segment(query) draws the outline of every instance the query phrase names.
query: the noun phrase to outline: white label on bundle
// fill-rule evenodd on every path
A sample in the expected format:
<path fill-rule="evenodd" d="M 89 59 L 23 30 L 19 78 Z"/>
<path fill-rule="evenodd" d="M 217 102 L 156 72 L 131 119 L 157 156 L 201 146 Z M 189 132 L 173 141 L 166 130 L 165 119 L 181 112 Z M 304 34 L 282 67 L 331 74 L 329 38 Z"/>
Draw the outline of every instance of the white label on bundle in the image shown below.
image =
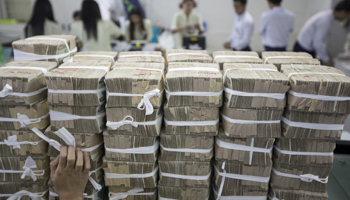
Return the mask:
<path fill-rule="evenodd" d="M 33 124 L 38 123 L 43 119 L 49 117 L 49 113 L 39 118 L 35 119 L 28 119 L 30 118 L 26 115 L 23 115 L 19 113 L 17 113 L 17 119 L 13 118 L 0 118 L 0 122 L 19 122 L 21 124 L 21 128 L 25 128 L 28 124 L 29 125 Z"/>
<path fill-rule="evenodd" d="M 283 154 L 292 155 L 297 155 L 314 156 L 333 156 L 333 152 L 304 152 L 292 151 L 282 150 L 280 149 L 276 146 L 274 146 L 274 149 Z"/>
<path fill-rule="evenodd" d="M 285 93 L 251 93 L 238 91 L 232 90 L 228 88 L 225 87 L 224 90 L 227 93 L 238 96 L 251 97 L 259 97 L 272 98 L 281 100 L 285 99 Z"/>
<path fill-rule="evenodd" d="M 160 175 L 166 177 L 174 178 L 178 179 L 193 180 L 208 180 L 210 178 L 211 174 L 211 172 L 207 175 L 202 176 L 198 175 L 183 175 L 177 174 L 165 173 L 160 170 L 159 171 Z"/>
<path fill-rule="evenodd" d="M 192 67 L 190 68 L 172 68 L 168 70 L 168 72 L 181 71 L 204 71 L 215 72 L 220 73 L 220 70 L 215 68 L 198 67 Z"/>
<path fill-rule="evenodd" d="M 13 87 L 8 84 L 6 84 L 3 89 L 4 90 L 0 91 L 0 98 L 3 98 L 7 96 L 12 96 L 25 97 L 29 97 L 37 95 L 43 92 L 48 89 L 47 87 L 43 88 L 40 89 L 40 90 L 28 93 L 19 93 L 13 92 Z"/>
<path fill-rule="evenodd" d="M 215 125 L 219 123 L 219 119 L 211 121 L 169 121 L 164 118 L 164 122 L 168 125 L 173 126 L 210 126 Z"/>
<path fill-rule="evenodd" d="M 246 120 L 232 119 L 228 117 L 223 114 L 220 115 L 227 121 L 231 123 L 240 124 L 277 124 L 281 122 L 281 120 L 269 121 L 260 121 Z"/>
<path fill-rule="evenodd" d="M 350 97 L 343 97 L 333 96 L 317 95 L 310 94 L 300 93 L 290 90 L 289 93 L 294 96 L 304 98 L 319 100 L 326 101 L 350 101 Z"/>
<path fill-rule="evenodd" d="M 213 147 L 209 149 L 190 149 L 174 148 L 168 148 L 164 147 L 161 143 L 160 145 L 161 147 L 164 151 L 175 152 L 190 153 L 202 153 L 204 154 L 212 152 L 213 148 Z"/>
<path fill-rule="evenodd" d="M 110 70 L 110 67 L 108 66 L 61 66 L 57 69 L 90 69 L 105 70 L 107 72 L 111 71 Z"/>
<path fill-rule="evenodd" d="M 284 58 L 289 59 L 287 58 L 291 59 L 295 59 L 302 58 L 312 59 L 312 57 L 300 56 L 269 56 L 271 57 L 266 57 L 265 60 L 264 64 L 266 64 L 269 59 L 286 59 Z"/>
<path fill-rule="evenodd" d="M 126 149 L 119 149 L 109 148 L 105 147 L 106 151 L 116 153 L 133 154 L 151 154 L 158 150 L 160 142 L 158 140 L 153 146 L 143 147 L 134 148 Z"/>
<path fill-rule="evenodd" d="M 319 176 L 313 175 L 311 174 L 297 175 L 292 174 L 284 173 L 278 171 L 274 168 L 272 168 L 272 172 L 279 176 L 281 176 L 291 178 L 299 179 L 304 182 L 309 182 L 309 183 L 314 181 L 325 184 L 328 182 L 328 177 L 326 178 L 319 178 Z"/>
<path fill-rule="evenodd" d="M 8 138 L 3 141 L 5 142 L 0 142 L 0 145 L 3 145 L 12 146 L 13 149 L 20 149 L 21 147 L 21 145 L 25 145 L 28 144 L 36 146 L 37 145 L 41 142 L 43 141 L 43 140 L 35 142 L 24 141 L 20 142 L 17 141 L 17 135 L 11 135 L 13 136 L 8 136 Z"/>
<path fill-rule="evenodd" d="M 43 72 L 45 75 L 48 71 L 47 68 L 41 67 L 25 66 L 19 67 L 21 66 L 4 66 L 0 68 L 18 69 L 26 69 L 35 70 L 39 70 Z"/>
<path fill-rule="evenodd" d="M 28 191 L 24 190 L 20 190 L 22 191 L 17 192 L 14 194 L 1 194 L 0 192 L 0 197 L 10 197 L 6 200 L 18 200 L 25 196 L 29 196 L 32 200 L 44 200 L 43 196 L 49 191 L 47 190 L 43 192 L 36 193 L 32 193 Z"/>
<path fill-rule="evenodd" d="M 154 171 L 150 172 L 152 173 L 140 174 L 121 174 L 111 173 L 105 172 L 105 177 L 107 178 L 116 179 L 133 178 L 146 178 L 154 176 L 158 171 L 159 167 L 157 166 Z"/>
<path fill-rule="evenodd" d="M 126 192 L 121 192 L 117 193 L 109 192 L 109 199 L 112 200 L 118 200 L 125 199 L 129 196 L 152 196 L 154 195 L 156 191 L 153 192 L 143 193 L 144 191 L 144 189 L 140 188 L 134 188 Z"/>
<path fill-rule="evenodd" d="M 101 89 L 93 90 L 57 90 L 49 89 L 48 92 L 49 93 L 66 94 L 96 94 L 101 93 L 107 90 L 105 89 L 107 88 L 99 88 Z"/>
<path fill-rule="evenodd" d="M 283 117 L 282 118 L 282 122 L 283 122 L 288 125 L 294 127 L 309 129 L 320 130 L 343 130 L 345 125 L 343 124 L 323 124 L 313 123 L 295 122 L 291 121 Z"/>
<path fill-rule="evenodd" d="M 97 115 L 95 116 L 81 116 L 65 113 L 57 111 L 50 110 L 50 117 L 51 121 L 60 121 L 77 120 L 81 119 L 88 120 L 94 120 L 99 119 L 105 116 L 106 114 L 105 112 Z"/>
<path fill-rule="evenodd" d="M 112 130 L 116 130 L 122 126 L 130 124 L 131 125 L 137 128 L 140 124 L 140 126 L 143 125 L 147 126 L 150 125 L 155 125 L 159 122 L 162 121 L 163 117 L 163 116 L 158 117 L 155 121 L 138 122 L 134 122 L 134 118 L 131 116 L 126 116 L 122 121 L 118 122 L 113 122 L 107 121 L 107 122 L 106 126 L 112 129 Z M 132 120 L 127 120 L 128 118 Z"/>

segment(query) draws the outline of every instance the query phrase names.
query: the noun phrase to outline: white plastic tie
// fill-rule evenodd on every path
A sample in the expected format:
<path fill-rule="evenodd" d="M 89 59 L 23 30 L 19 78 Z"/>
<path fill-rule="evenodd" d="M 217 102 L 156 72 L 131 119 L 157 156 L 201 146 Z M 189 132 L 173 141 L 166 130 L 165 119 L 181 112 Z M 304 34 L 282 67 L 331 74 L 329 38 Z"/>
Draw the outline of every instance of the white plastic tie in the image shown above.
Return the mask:
<path fill-rule="evenodd" d="M 56 90 L 50 89 L 49 88 L 48 93 L 65 94 L 98 94 L 103 92 L 106 91 L 106 88 L 99 88 L 101 89 L 93 90 Z"/>
<path fill-rule="evenodd" d="M 181 53 L 172 53 L 167 55 L 167 59 L 169 62 L 169 57 L 173 56 L 184 55 L 191 55 L 189 56 L 195 55 L 200 56 L 204 56 L 208 57 L 210 55 L 203 53 L 195 53 L 183 52 Z"/>
<path fill-rule="evenodd" d="M 310 123 L 298 122 L 294 122 L 289 120 L 284 117 L 282 117 L 282 122 L 283 122 L 288 125 L 292 127 L 304 128 L 306 129 L 323 130 L 343 130 L 345 125 L 343 124 L 326 124 Z"/>
<path fill-rule="evenodd" d="M 265 60 L 264 64 L 266 64 L 269 59 L 297 59 L 299 58 L 312 59 L 312 57 L 300 56 L 269 56 L 271 57 L 266 57 Z"/>
<path fill-rule="evenodd" d="M 105 176 L 106 178 L 115 179 L 133 178 L 146 178 L 154 176 L 158 171 L 159 167 L 157 166 L 152 172 L 143 174 L 121 174 L 111 173 L 105 172 Z"/>
<path fill-rule="evenodd" d="M 300 93 L 290 90 L 289 93 L 290 94 L 294 96 L 303 98 L 319 100 L 326 101 L 350 101 L 350 97 L 343 97 L 333 96 L 317 95 L 310 94 Z"/>
<path fill-rule="evenodd" d="M 274 168 L 272 168 L 272 170 L 276 175 L 285 177 L 299 179 L 304 182 L 309 182 L 309 183 L 314 181 L 325 184 L 328 182 L 328 177 L 326 178 L 319 178 L 319 176 L 313 175 L 311 174 L 297 175 L 292 174 L 284 173 L 278 171 Z"/>
<path fill-rule="evenodd" d="M 133 154 L 151 154 L 157 151 L 159 147 L 160 144 L 158 140 L 153 146 L 143 147 L 134 148 L 126 149 L 117 149 L 109 148 L 105 147 L 106 151 L 116 153 Z"/>
<path fill-rule="evenodd" d="M 12 146 L 13 149 L 20 149 L 22 144 L 23 145 L 24 145 L 28 144 L 36 146 L 37 145 L 41 142 L 43 141 L 43 140 L 35 142 L 24 141 L 20 142 L 17 141 L 17 135 L 11 135 L 13 136 L 8 136 L 8 138 L 3 141 L 5 142 L 0 142 L 0 145 L 6 145 L 10 147 Z"/>
<path fill-rule="evenodd" d="M 167 90 L 166 89 L 166 93 L 171 96 L 200 96 L 204 97 L 208 96 L 209 97 L 214 96 L 218 96 L 222 95 L 223 91 L 217 92 L 202 92 L 188 91 L 172 92 L 171 92 Z"/>
<path fill-rule="evenodd" d="M 98 171 L 102 169 L 102 167 L 99 167 L 99 168 L 93 171 L 89 171 L 89 175 L 88 179 L 93 186 L 94 188 L 95 189 L 99 191 L 102 189 L 102 186 L 95 181 L 91 176 L 92 174 L 97 172 Z"/>
<path fill-rule="evenodd" d="M 214 61 L 216 63 L 217 63 L 217 59 L 220 58 L 254 58 L 259 59 L 259 56 L 255 56 L 241 55 L 217 55 L 219 56 L 215 56 Z"/>
<path fill-rule="evenodd" d="M 143 193 L 144 191 L 144 189 L 140 188 L 134 188 L 126 192 L 122 192 L 118 193 L 109 192 L 109 199 L 112 200 L 120 200 L 125 199 L 129 196 L 150 196 L 154 195 L 156 191 L 147 193 Z"/>
<path fill-rule="evenodd" d="M 160 170 L 159 169 L 159 174 L 162 176 L 166 177 L 179 179 L 192 180 L 208 180 L 210 178 L 211 174 L 211 171 L 209 174 L 202 176 L 204 175 L 199 176 L 201 175 L 183 175 L 177 174 L 165 173 Z"/>
<path fill-rule="evenodd" d="M 35 119 L 28 119 L 30 118 L 26 115 L 23 115 L 19 113 L 17 113 L 17 119 L 15 118 L 0 118 L 0 122 L 19 122 L 21 124 L 21 128 L 25 128 L 28 124 L 29 125 L 33 124 L 38 123 L 43 119 L 49 117 L 49 113 L 39 118 Z"/>
<path fill-rule="evenodd" d="M 168 125 L 173 126 L 210 126 L 217 125 L 219 123 L 219 119 L 211 121 L 169 121 L 164 118 L 164 122 Z"/>
<path fill-rule="evenodd" d="M 118 122 L 113 122 L 107 121 L 107 122 L 106 126 L 112 129 L 112 130 L 116 130 L 122 126 L 130 124 L 131 125 L 134 127 L 142 126 L 143 125 L 147 126 L 151 125 L 155 125 L 159 122 L 162 121 L 163 117 L 163 116 L 158 117 L 155 121 L 138 122 L 134 122 L 134 118 L 131 116 L 126 116 L 122 121 Z M 131 119 L 132 120 L 127 120 L 127 119 Z"/>
<path fill-rule="evenodd" d="M 250 66 L 251 68 L 230 68 L 225 71 L 223 78 L 223 80 L 225 80 L 227 75 L 228 71 L 235 70 L 240 70 L 255 71 L 263 71 L 276 72 L 280 72 L 276 69 L 260 68 L 252 68 L 253 67 L 249 64 L 243 64 L 246 66 Z"/>
<path fill-rule="evenodd" d="M 0 192 L 0 197 L 10 197 L 6 200 L 19 200 L 24 196 L 28 196 L 32 199 L 30 200 L 44 200 L 43 196 L 49 191 L 47 190 L 43 192 L 37 193 L 32 193 L 28 191 L 24 190 L 20 190 L 22 191 L 17 192 L 14 194 L 1 194 Z"/>
<path fill-rule="evenodd" d="M 90 69 L 105 70 L 107 72 L 111 71 L 110 70 L 110 67 L 108 66 L 62 66 L 62 65 L 57 69 Z"/>
<path fill-rule="evenodd" d="M 151 98 L 156 96 L 159 97 L 160 97 L 162 92 L 161 93 L 159 89 L 157 89 L 150 91 L 146 92 L 143 96 L 143 98 L 140 103 L 139 103 L 137 108 L 140 110 L 146 110 L 146 115 L 150 115 L 153 114 L 154 110 L 152 103 L 150 101 Z"/>
<path fill-rule="evenodd" d="M 135 54 L 131 55 L 119 55 L 119 58 L 123 58 L 134 57 L 155 57 L 164 58 L 160 55 L 156 55 L 148 54 Z"/>
<path fill-rule="evenodd" d="M 202 67 L 193 67 L 189 68 L 172 68 L 168 70 L 168 74 L 169 72 L 182 71 L 202 71 L 215 72 L 220 73 L 220 70 L 216 68 Z"/>
<path fill-rule="evenodd" d="M 232 90 L 228 88 L 225 87 L 224 90 L 225 92 L 230 94 L 232 95 L 248 97 L 261 97 L 277 99 L 281 100 L 285 99 L 285 93 L 251 93 L 238 91 Z"/>
<path fill-rule="evenodd" d="M 113 64 L 115 63 L 114 57 L 110 55 L 106 55 L 90 54 L 81 54 L 77 55 L 73 55 L 75 56 L 71 58 L 75 59 L 73 58 L 75 57 L 90 57 L 105 58 L 110 58 Z"/>
<path fill-rule="evenodd" d="M 333 156 L 333 152 L 302 152 L 292 151 L 282 150 L 277 147 L 277 146 L 274 146 L 274 149 L 283 154 L 291 155 L 295 155 L 310 156 Z"/>
<path fill-rule="evenodd" d="M 4 66 L 0 68 L 16 69 L 24 69 L 35 70 L 39 70 L 43 72 L 45 75 L 48 71 L 48 69 L 43 67 L 39 67 L 27 66 Z"/>
<path fill-rule="evenodd" d="M 209 149 L 189 149 L 173 148 L 167 148 L 165 147 L 161 144 L 160 143 L 161 148 L 165 151 L 173 152 L 188 153 L 201 153 L 206 154 L 212 152 L 213 148 L 213 147 Z"/>
<path fill-rule="evenodd" d="M 3 98 L 9 96 L 25 97 L 29 97 L 37 95 L 43 92 L 48 89 L 47 87 L 43 88 L 40 89 L 40 90 L 28 93 L 17 93 L 13 92 L 13 87 L 8 84 L 6 84 L 3 89 L 4 90 L 0 91 L 0 98 Z"/>
<path fill-rule="evenodd" d="M 62 121 L 77 120 L 81 119 L 86 120 L 94 120 L 102 118 L 107 114 L 104 112 L 99 114 L 95 116 L 80 116 L 66 113 L 57 111 L 50 110 L 50 117 L 51 121 Z"/>
<path fill-rule="evenodd" d="M 281 120 L 267 121 L 261 121 L 245 120 L 233 119 L 228 117 L 223 114 L 221 114 L 222 118 L 231 123 L 238 124 L 277 124 L 281 122 Z"/>

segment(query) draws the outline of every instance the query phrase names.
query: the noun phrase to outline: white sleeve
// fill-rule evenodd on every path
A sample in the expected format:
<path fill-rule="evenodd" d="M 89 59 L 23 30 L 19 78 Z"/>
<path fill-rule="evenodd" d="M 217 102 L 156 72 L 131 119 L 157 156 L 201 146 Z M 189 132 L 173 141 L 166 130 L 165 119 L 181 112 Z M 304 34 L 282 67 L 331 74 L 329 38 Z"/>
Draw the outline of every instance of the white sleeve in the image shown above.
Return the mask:
<path fill-rule="evenodd" d="M 313 42 L 313 47 L 315 50 L 317 55 L 320 59 L 320 60 L 324 62 L 328 62 L 330 58 L 329 58 L 326 46 L 327 41 L 329 32 L 331 27 L 331 24 L 324 24 L 328 22 L 326 22 L 322 20 L 317 23 L 315 27 L 315 34 Z"/>
<path fill-rule="evenodd" d="M 259 30 L 259 34 L 262 35 L 264 35 L 266 30 L 267 21 L 266 19 L 266 15 L 264 14 L 262 14 L 260 22 Z"/>
<path fill-rule="evenodd" d="M 248 23 L 244 25 L 243 31 L 243 35 L 244 35 L 242 39 L 238 41 L 235 41 L 235 45 L 238 51 L 239 50 L 240 50 L 248 46 L 249 46 L 250 42 L 251 42 L 252 36 L 254 29 L 254 23 L 248 22 Z"/>
<path fill-rule="evenodd" d="M 294 32 L 295 24 L 295 17 L 293 14 L 291 20 L 291 26 L 290 24 L 291 27 L 290 32 Z"/>

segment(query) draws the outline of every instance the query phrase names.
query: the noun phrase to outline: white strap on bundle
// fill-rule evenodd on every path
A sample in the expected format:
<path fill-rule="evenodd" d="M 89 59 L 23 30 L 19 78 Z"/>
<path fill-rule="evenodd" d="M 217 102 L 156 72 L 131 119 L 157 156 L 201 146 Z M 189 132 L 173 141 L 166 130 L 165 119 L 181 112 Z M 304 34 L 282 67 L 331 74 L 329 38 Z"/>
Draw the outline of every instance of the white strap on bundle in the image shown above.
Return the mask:
<path fill-rule="evenodd" d="M 171 96 L 200 96 L 204 97 L 208 96 L 209 97 L 214 96 L 218 96 L 222 95 L 223 91 L 217 92 L 203 92 L 187 91 L 171 92 L 167 90 L 166 89 L 166 93 Z"/>
<path fill-rule="evenodd" d="M 216 72 L 220 73 L 220 70 L 216 68 L 212 68 L 200 67 L 192 67 L 190 68 L 172 68 L 168 70 L 168 74 L 169 72 L 180 71 L 203 71 Z"/>
<path fill-rule="evenodd" d="M 50 117 L 51 121 L 60 121 L 77 120 L 81 119 L 88 120 L 94 120 L 99 119 L 105 116 L 106 114 L 105 112 L 97 115 L 95 116 L 81 116 L 65 113 L 57 111 L 50 110 Z"/>
<path fill-rule="evenodd" d="M 282 117 L 282 122 L 283 122 L 288 125 L 292 127 L 304 128 L 306 129 L 323 130 L 343 130 L 345 125 L 343 124 L 325 124 L 313 123 L 295 122 L 289 120 L 284 117 Z"/>
<path fill-rule="evenodd" d="M 174 199 L 166 198 L 158 196 L 158 200 L 180 200 L 178 199 Z M 204 200 L 209 200 L 209 197 L 208 197 Z"/>
<path fill-rule="evenodd" d="M 155 125 L 163 119 L 163 116 L 158 117 L 155 121 L 138 122 L 134 122 L 134 118 L 131 116 L 126 116 L 122 121 L 118 122 L 113 122 L 107 121 L 107 122 L 106 126 L 112 129 L 112 130 L 116 130 L 122 126 L 130 124 L 131 126 L 138 128 L 136 127 L 144 125 L 146 126 Z M 127 119 L 131 119 L 132 120 L 127 120 Z"/>
<path fill-rule="evenodd" d="M 19 67 L 21 66 L 4 66 L 0 68 L 18 69 L 26 69 L 35 70 L 39 70 L 43 72 L 45 75 L 48 71 L 47 68 L 41 67 L 25 66 Z"/>
<path fill-rule="evenodd" d="M 350 97 L 343 97 L 333 96 L 317 95 L 310 94 L 300 93 L 290 90 L 289 93 L 290 94 L 297 97 L 312 99 L 326 101 L 350 101 Z"/>
<path fill-rule="evenodd" d="M 221 182 L 221 183 L 218 194 L 217 195 L 217 199 L 215 200 L 220 200 L 222 193 L 224 185 L 225 179 L 226 178 L 236 179 L 240 180 L 251 181 L 255 182 L 268 183 L 270 179 L 270 177 L 263 177 L 253 176 L 247 175 L 233 174 L 226 173 L 225 166 L 226 162 L 223 162 L 222 168 L 223 172 L 220 172 L 218 168 L 214 165 L 214 167 L 217 173 L 222 177 Z"/>
<path fill-rule="evenodd" d="M 82 54 L 78 55 L 74 55 L 73 60 L 75 56 L 76 57 L 90 57 L 105 58 L 110 58 L 113 64 L 115 63 L 114 57 L 110 55 L 106 55 L 90 54 Z"/>
<path fill-rule="evenodd" d="M 97 192 L 95 192 L 95 193 L 89 196 L 88 197 L 87 193 L 83 193 L 83 198 L 85 199 L 86 198 L 91 199 L 95 198 L 93 197 L 99 193 Z M 49 191 L 49 195 L 53 197 L 58 197 L 60 196 L 56 193 L 52 191 Z"/>
<path fill-rule="evenodd" d="M 281 122 L 281 120 L 269 121 L 259 121 L 247 120 L 243 120 L 233 119 L 228 117 L 223 114 L 221 114 L 222 118 L 231 123 L 240 124 L 276 124 Z"/>
<path fill-rule="evenodd" d="M 220 199 L 216 199 L 219 200 L 266 200 L 266 196 L 221 196 Z M 213 188 L 214 193 L 217 197 L 218 195 L 217 191 Z"/>
<path fill-rule="evenodd" d="M 157 166 L 152 172 L 144 174 L 123 174 L 109 173 L 105 172 L 106 179 L 107 178 L 116 179 L 133 178 L 146 178 L 154 176 L 158 171 L 159 167 Z"/>
<path fill-rule="evenodd" d="M 24 141 L 20 142 L 17 141 L 17 135 L 11 135 L 13 136 L 8 136 L 8 138 L 3 141 L 5 142 L 0 142 L 0 145 L 3 145 L 12 146 L 13 149 L 19 149 L 22 147 L 19 145 L 24 145 L 28 144 L 36 146 L 37 145 L 41 142 L 43 141 L 43 140 L 35 142 Z"/>
<path fill-rule="evenodd" d="M 328 177 L 326 178 L 319 178 L 319 176 L 313 175 L 311 174 L 297 175 L 292 174 L 284 173 L 278 171 L 274 168 L 272 168 L 272 170 L 276 175 L 285 177 L 299 179 L 304 182 L 312 182 L 314 181 L 325 184 L 328 182 Z"/>
<path fill-rule="evenodd" d="M 241 55 L 217 55 L 219 56 L 215 56 L 214 61 L 216 63 L 217 63 L 217 59 L 220 58 L 255 58 L 259 59 L 259 56 L 255 56 Z"/>
<path fill-rule="evenodd" d="M 133 154 L 151 154 L 158 150 L 160 142 L 158 140 L 153 146 L 143 147 L 134 148 L 126 149 L 119 149 L 109 148 L 105 147 L 106 151 L 116 153 Z"/>
<path fill-rule="evenodd" d="M 68 145 L 71 146 L 76 147 L 75 139 L 73 135 L 65 128 L 64 127 L 53 133 L 55 134 L 65 142 L 67 146 Z M 33 128 L 32 131 L 38 135 L 41 138 L 47 142 L 57 150 L 60 151 L 60 147 L 61 145 L 58 141 L 51 139 L 46 136 L 40 131 L 36 128 Z M 91 174 L 96 172 L 102 168 L 99 168 L 94 171 L 90 171 L 89 174 L 89 180 L 96 190 L 101 190 L 102 188 L 102 186 L 98 184 L 97 182 L 90 177 Z M 91 152 L 96 149 L 103 144 L 102 143 L 90 148 L 85 148 L 81 150 L 84 152 Z"/>
<path fill-rule="evenodd" d="M 70 56 L 71 53 L 73 53 L 77 52 L 77 48 L 76 47 L 72 50 L 70 50 L 70 48 L 66 40 L 61 38 L 48 38 L 37 37 L 33 38 L 28 38 L 25 40 L 51 40 L 62 41 L 65 43 L 66 47 L 69 52 L 57 55 L 39 55 L 37 54 L 24 52 L 16 49 L 14 49 L 14 60 L 19 61 L 25 61 L 38 60 L 57 59 L 66 57 Z"/>
<path fill-rule="evenodd" d="M 152 192 L 144 193 L 144 189 L 140 188 L 134 188 L 126 192 L 121 192 L 117 193 L 109 192 L 109 199 L 112 200 L 120 200 L 125 199 L 129 196 L 150 196 L 154 195 L 156 191 Z"/>
<path fill-rule="evenodd" d="M 58 68 L 61 69 L 91 69 L 106 70 L 104 71 L 108 72 L 110 71 L 110 67 L 108 66 L 62 66 L 62 65 Z"/>
<path fill-rule="evenodd" d="M 50 168 L 47 168 L 43 170 L 32 170 L 38 167 L 37 166 L 34 160 L 29 156 L 28 156 L 23 167 L 22 166 L 23 171 L 19 170 L 4 170 L 0 169 L 0 173 L 9 174 L 22 174 L 21 177 L 21 179 L 23 179 L 28 176 L 32 178 L 33 182 L 37 180 L 37 176 L 42 176 L 46 173 L 44 172 Z M 5 180 L 5 175 L 4 177 L 4 182 Z"/>
<path fill-rule="evenodd" d="M 160 97 L 163 92 L 163 90 L 161 91 L 158 89 L 154 89 L 156 90 L 149 91 L 144 94 L 136 94 L 118 93 L 111 93 L 107 91 L 107 100 L 109 96 L 116 96 L 135 97 L 143 97 L 143 98 L 140 103 L 139 103 L 137 108 L 140 110 L 146 110 L 146 115 L 151 115 L 154 111 L 154 109 L 152 104 L 150 101 L 151 98 L 156 97 L 154 96 Z"/>
<path fill-rule="evenodd" d="M 334 75 L 341 76 L 345 76 L 347 75 L 336 73 L 329 73 L 313 72 L 297 72 L 293 73 L 290 73 L 288 76 L 288 78 L 291 78 L 292 76 L 299 75 Z M 294 66 L 293 64 L 292 66 Z"/>
<path fill-rule="evenodd" d="M 282 150 L 280 149 L 276 146 L 274 146 L 274 149 L 283 154 L 292 155 L 297 155 L 314 156 L 333 156 L 333 152 L 302 152 L 292 151 Z"/>
<path fill-rule="evenodd" d="M 253 67 L 249 64 L 244 64 L 244 65 L 252 67 L 250 68 L 231 68 L 226 70 L 223 77 L 224 77 L 224 81 L 226 78 L 227 72 L 231 70 L 241 70 L 256 71 L 265 71 L 280 72 L 276 69 L 260 68 L 251 68 Z"/>
<path fill-rule="evenodd" d="M 173 148 L 166 148 L 161 144 L 160 143 L 161 148 L 165 151 L 174 152 L 189 153 L 202 153 L 204 154 L 212 152 L 213 148 L 213 147 L 209 149 L 189 149 Z"/>
<path fill-rule="evenodd" d="M 39 90 L 33 92 L 27 93 L 17 93 L 13 92 L 13 87 L 8 84 L 6 84 L 3 89 L 4 90 L 0 91 L 0 98 L 3 98 L 7 96 L 11 96 L 24 97 L 29 97 L 37 95 L 48 89 L 47 87 L 43 88 L 42 88 Z"/>
<path fill-rule="evenodd" d="M 1 194 L 0 192 L 0 197 L 10 197 L 6 200 L 19 200 L 24 196 L 28 196 L 32 199 L 30 200 L 44 200 L 43 196 L 49 191 L 47 190 L 43 192 L 36 193 L 32 193 L 28 191 L 24 190 L 22 190 L 14 194 Z"/>
<path fill-rule="evenodd" d="M 164 118 L 164 122 L 168 125 L 173 126 L 210 126 L 215 125 L 219 123 L 219 119 L 211 121 L 169 121 Z"/>
<path fill-rule="evenodd" d="M 48 93 L 65 94 L 96 94 L 101 93 L 107 90 L 106 89 L 105 87 L 103 88 L 102 88 L 95 90 L 56 90 L 50 89 L 49 88 Z"/>
<path fill-rule="evenodd" d="M 177 174 L 165 173 L 160 170 L 159 169 L 159 174 L 162 176 L 166 177 L 179 179 L 192 180 L 208 180 L 210 178 L 211 174 L 211 171 L 209 174 L 202 176 L 204 175 L 199 176 L 201 175 L 183 175 Z"/>
<path fill-rule="evenodd" d="M 160 55 L 156 55 L 148 54 L 135 54 L 133 55 L 119 55 L 119 58 L 135 57 L 157 57 L 164 58 Z"/>
<path fill-rule="evenodd" d="M 210 56 L 208 54 L 202 53 L 191 53 L 187 52 L 189 53 L 183 52 L 181 53 L 172 53 L 167 55 L 167 60 L 169 60 L 169 57 L 173 56 L 184 55 L 191 55 L 206 56 Z"/>
<path fill-rule="evenodd" d="M 251 97 L 261 97 L 277 99 L 281 100 L 285 99 L 285 93 L 251 93 L 238 91 L 232 90 L 228 88 L 225 87 L 224 90 L 227 93 L 238 96 Z"/>
<path fill-rule="evenodd" d="M 19 122 L 21 124 L 21 128 L 25 128 L 28 124 L 29 125 L 33 124 L 38 123 L 43 119 L 49 117 L 50 115 L 49 113 L 39 118 L 35 119 L 28 119 L 30 118 L 26 115 L 23 115 L 19 113 L 17 113 L 17 119 L 13 118 L 0 118 L 0 122 Z"/>
<path fill-rule="evenodd" d="M 271 57 L 266 57 L 265 60 L 264 64 L 266 64 L 269 59 L 285 59 L 283 58 L 289 59 L 287 58 L 292 59 L 305 58 L 312 59 L 312 57 L 300 56 L 269 56 Z"/>

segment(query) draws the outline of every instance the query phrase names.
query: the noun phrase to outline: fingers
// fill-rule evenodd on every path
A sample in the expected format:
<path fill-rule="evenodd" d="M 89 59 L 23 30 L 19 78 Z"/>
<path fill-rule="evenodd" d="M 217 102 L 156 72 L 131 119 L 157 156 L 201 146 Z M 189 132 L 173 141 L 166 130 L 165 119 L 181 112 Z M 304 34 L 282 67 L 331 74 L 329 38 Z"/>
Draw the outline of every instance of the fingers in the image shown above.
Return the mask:
<path fill-rule="evenodd" d="M 77 148 L 76 151 L 76 162 L 75 171 L 77 172 L 81 172 L 83 171 L 84 161 L 83 152 L 81 151 L 82 150 Z"/>
<path fill-rule="evenodd" d="M 84 171 L 82 172 L 87 173 L 89 172 L 91 168 L 90 159 L 88 152 L 84 152 Z"/>
<path fill-rule="evenodd" d="M 59 163 L 59 157 L 61 156 L 57 156 L 55 160 L 53 160 L 50 164 L 50 176 L 52 180 L 53 178 Z"/>
<path fill-rule="evenodd" d="M 75 148 L 71 146 L 69 146 L 68 149 L 67 163 L 67 167 L 73 168 L 74 170 L 75 166 L 76 158 L 75 152 Z"/>
<path fill-rule="evenodd" d="M 65 146 L 61 146 L 60 149 L 59 163 L 59 167 L 64 168 L 67 166 L 67 157 L 68 151 L 67 153 L 68 148 Z"/>

